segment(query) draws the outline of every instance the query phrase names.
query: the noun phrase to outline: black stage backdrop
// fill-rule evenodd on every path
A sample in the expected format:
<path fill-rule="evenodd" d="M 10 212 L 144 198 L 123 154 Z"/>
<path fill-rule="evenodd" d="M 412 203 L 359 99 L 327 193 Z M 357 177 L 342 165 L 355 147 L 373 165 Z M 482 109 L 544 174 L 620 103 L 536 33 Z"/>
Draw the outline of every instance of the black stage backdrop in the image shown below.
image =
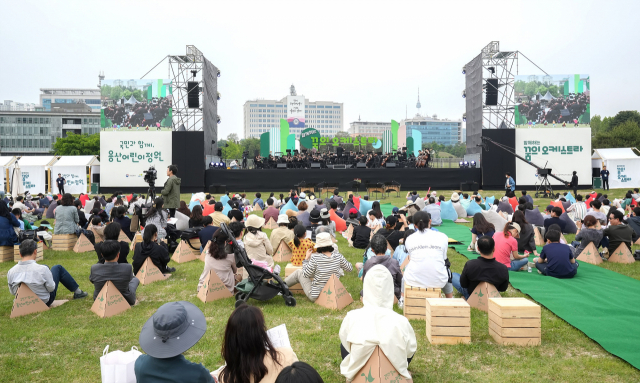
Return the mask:
<path fill-rule="evenodd" d="M 481 164 L 483 189 L 488 190 L 503 190 L 506 180 L 505 173 L 509 172 L 516 182 L 516 188 L 518 188 L 518 182 L 515 161 L 517 160 L 515 156 L 490 143 L 486 143 L 482 150 Z M 513 149 L 515 148 L 515 129 L 482 129 L 482 136 L 487 137 L 498 143 Z"/>
<path fill-rule="evenodd" d="M 227 191 L 282 191 L 289 190 L 302 181 L 315 184 L 325 182 L 331 185 L 336 184 L 343 190 L 353 190 L 354 188 L 346 184 L 357 178 L 361 180 L 360 190 L 364 191 L 364 184 L 392 181 L 400 182 L 402 191 L 436 189 L 459 189 L 461 182 L 476 182 L 481 185 L 482 174 L 480 169 L 389 169 L 383 168 L 379 169 L 279 169 L 253 170 L 231 170 L 207 169 L 205 185 L 208 192 L 211 185 L 225 185 Z"/>

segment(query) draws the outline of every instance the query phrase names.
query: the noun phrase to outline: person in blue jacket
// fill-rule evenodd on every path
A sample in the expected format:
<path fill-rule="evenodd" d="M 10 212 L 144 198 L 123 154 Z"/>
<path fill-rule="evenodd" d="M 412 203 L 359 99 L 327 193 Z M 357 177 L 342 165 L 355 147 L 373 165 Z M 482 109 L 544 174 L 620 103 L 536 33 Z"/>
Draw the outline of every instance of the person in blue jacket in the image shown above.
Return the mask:
<path fill-rule="evenodd" d="M 13 246 L 19 244 L 17 235 L 13 227 L 20 227 L 20 224 L 16 217 L 12 214 L 7 204 L 4 200 L 0 200 L 0 246 Z"/>
<path fill-rule="evenodd" d="M 506 174 L 505 172 L 506 179 L 505 188 L 506 190 L 515 191 L 515 189 L 516 185 L 514 179 L 509 175 L 511 174 L 507 172 Z"/>

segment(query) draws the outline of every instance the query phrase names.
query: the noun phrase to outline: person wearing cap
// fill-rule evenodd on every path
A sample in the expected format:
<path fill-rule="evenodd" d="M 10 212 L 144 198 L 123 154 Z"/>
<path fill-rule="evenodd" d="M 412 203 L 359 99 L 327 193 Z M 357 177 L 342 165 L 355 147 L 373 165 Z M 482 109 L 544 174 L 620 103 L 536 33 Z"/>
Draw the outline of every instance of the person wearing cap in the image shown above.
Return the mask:
<path fill-rule="evenodd" d="M 381 265 L 375 265 L 369 269 L 367 276 L 363 283 L 363 308 L 349 311 L 342 322 L 339 333 L 342 361 L 340 365 L 340 373 L 349 381 L 354 381 L 358 373 L 370 358 L 375 348 L 379 347 L 397 372 L 406 379 L 412 379 L 408 367 L 417 350 L 417 341 L 413 328 L 406 317 L 393 311 L 394 295 L 394 285 L 393 278 L 388 269 Z"/>
<path fill-rule="evenodd" d="M 299 201 L 301 200 L 305 200 L 306 198 L 306 194 L 303 192 L 302 191 L 299 195 Z M 293 196 L 292 197 L 293 199 Z"/>
<path fill-rule="evenodd" d="M 344 271 L 351 272 L 353 268 L 352 264 L 347 261 L 343 255 L 334 248 L 330 233 L 318 233 L 316 240 L 315 247 L 308 250 L 302 268 L 297 270 L 285 279 L 285 283 L 289 286 L 293 286 L 299 282 L 305 294 L 311 302 L 315 302 L 326 283 L 334 273 L 339 278 L 344 275 Z"/>
<path fill-rule="evenodd" d="M 273 247 L 266 233 L 262 232 L 262 227 L 266 221 L 263 218 L 251 213 L 247 219 L 245 224 L 247 229 L 243 242 L 248 257 L 252 260 L 261 261 L 267 263 L 269 267 L 273 268 L 275 264 L 272 256 L 274 251 Z"/>
<path fill-rule="evenodd" d="M 224 223 L 228 225 L 230 223 L 230 219 L 224 214 L 221 212 L 225 209 L 222 202 L 216 202 L 215 205 L 215 212 L 210 215 L 212 219 L 212 225 L 218 227 L 220 227 L 222 223 Z"/>
<path fill-rule="evenodd" d="M 274 347 L 268 335 L 263 314 L 259 308 L 242 303 L 230 316 L 225 329 L 223 343 L 221 348 L 225 364 L 212 373 L 219 383 L 238 382 L 275 383 L 281 371 L 298 360 L 297 356 L 291 347 Z M 183 382 L 192 382 L 187 379 Z"/>
<path fill-rule="evenodd" d="M 272 230 L 270 240 L 273 249 L 276 250 L 283 239 L 285 243 L 288 243 L 294 239 L 294 235 L 293 230 L 289 229 L 289 217 L 285 214 L 281 214 L 277 216 L 277 220 L 278 228 Z"/>
<path fill-rule="evenodd" d="M 325 208 L 320 209 L 320 215 L 321 221 L 316 229 L 316 233 L 325 232 L 329 232 L 335 240 L 336 226 L 335 222 L 331 221 L 331 217 L 329 211 Z"/>
<path fill-rule="evenodd" d="M 453 287 L 450 281 L 451 275 L 449 268 L 450 263 L 447 256 L 448 242 L 448 235 L 437 231 L 430 230 L 430 217 L 428 213 L 420 211 L 413 215 L 413 222 L 417 231 L 412 235 L 406 238 L 405 245 L 410 261 L 406 267 L 404 273 L 404 278 L 405 284 L 415 287 L 430 288 L 441 288 L 447 298 L 453 298 Z"/>
<path fill-rule="evenodd" d="M 182 355 L 199 341 L 205 333 L 207 328 L 205 316 L 198 307 L 187 301 L 169 302 L 161 306 L 144 325 L 139 335 L 139 343 L 145 354 L 139 356 L 133 366 L 137 382 L 200 382 L 211 383 L 215 381 L 209 370 L 202 365 L 191 362 Z"/>
<path fill-rule="evenodd" d="M 424 207 L 422 211 L 429 213 L 431 217 L 431 226 L 438 226 L 442 225 L 441 210 L 440 206 L 436 202 L 435 197 L 431 196 L 428 200 L 429 204 Z"/>
<path fill-rule="evenodd" d="M 311 240 L 315 242 L 316 238 L 316 231 L 319 225 L 319 224 L 322 220 L 320 215 L 320 211 L 316 210 L 312 210 L 310 213 L 309 218 L 309 222 L 310 222 L 309 226 L 306 226 L 306 230 L 311 232 Z"/>
<path fill-rule="evenodd" d="M 505 265 L 511 271 L 517 271 L 519 270 L 528 264 L 528 255 L 520 255 L 518 252 L 518 244 L 516 238 L 518 238 L 521 230 L 520 224 L 508 222 L 504 227 L 503 231 L 494 233 L 493 238 L 495 245 L 494 256 L 497 261 Z"/>
<path fill-rule="evenodd" d="M 263 217 L 265 218 L 265 222 L 269 222 L 269 221 L 272 217 L 274 221 L 277 221 L 280 213 L 278 209 L 273 206 L 274 204 L 274 199 L 270 197 L 270 198 L 267 199 L 267 205 L 268 207 L 263 212 Z"/>
<path fill-rule="evenodd" d="M 348 217 L 345 221 L 348 229 L 348 225 L 351 225 L 355 227 L 359 226 L 358 214 L 358 210 L 354 208 L 350 208 L 348 212 Z"/>
<path fill-rule="evenodd" d="M 457 214 L 458 218 L 466 218 L 467 214 L 465 209 L 462 205 L 460 201 L 460 198 L 458 193 L 454 192 L 451 197 L 451 201 L 454 208 Z"/>

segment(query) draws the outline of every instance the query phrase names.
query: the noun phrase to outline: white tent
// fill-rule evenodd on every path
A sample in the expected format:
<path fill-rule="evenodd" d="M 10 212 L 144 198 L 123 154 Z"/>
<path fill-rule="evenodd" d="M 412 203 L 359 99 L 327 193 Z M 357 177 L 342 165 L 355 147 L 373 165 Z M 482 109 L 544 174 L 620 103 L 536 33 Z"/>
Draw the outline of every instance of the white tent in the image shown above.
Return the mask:
<path fill-rule="evenodd" d="M 550 101 L 554 99 L 554 98 L 548 90 L 547 93 L 540 99 Z"/>
<path fill-rule="evenodd" d="M 14 164 L 16 160 L 16 156 L 0 156 L 0 190 L 4 190 L 8 192 L 10 191 L 6 188 L 9 184 L 10 179 L 10 175 L 8 172 L 9 167 Z M 4 180 L 6 176 L 6 181 Z"/>
<path fill-rule="evenodd" d="M 25 191 L 29 191 L 32 195 L 36 195 L 38 193 L 47 193 L 46 186 L 47 172 L 52 164 L 58 159 L 54 156 L 22 156 L 16 161 L 20 166 L 22 173 L 22 181 Z"/>
<path fill-rule="evenodd" d="M 65 188 L 65 192 L 73 194 L 87 193 L 87 187 L 89 182 L 87 177 L 89 174 L 89 180 L 93 171 L 97 167 L 99 173 L 99 162 L 96 156 L 86 155 L 81 155 L 77 156 L 61 156 L 51 167 L 51 178 L 52 182 L 51 186 L 53 193 L 58 191 L 55 181 L 60 173 L 66 181 Z"/>
<path fill-rule="evenodd" d="M 610 149 L 595 149 L 592 158 L 592 167 L 602 169 L 605 165 L 610 173 L 609 178 L 609 186 L 612 188 L 631 188 L 640 187 L 640 157 L 638 156 L 640 153 L 637 148 L 614 148 Z"/>

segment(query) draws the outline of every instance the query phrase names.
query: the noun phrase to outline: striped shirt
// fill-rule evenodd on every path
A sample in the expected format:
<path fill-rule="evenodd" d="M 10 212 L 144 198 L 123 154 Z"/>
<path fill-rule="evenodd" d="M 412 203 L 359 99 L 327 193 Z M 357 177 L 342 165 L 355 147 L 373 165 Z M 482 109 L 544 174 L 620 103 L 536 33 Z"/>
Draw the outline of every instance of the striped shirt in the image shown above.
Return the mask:
<path fill-rule="evenodd" d="M 587 207 L 585 203 L 581 201 L 578 201 L 572 205 L 568 208 L 567 207 L 567 212 L 572 212 L 573 210 L 574 216 L 574 221 L 577 220 L 583 220 L 587 213 Z"/>
<path fill-rule="evenodd" d="M 344 275 L 343 269 L 349 272 L 353 270 L 352 264 L 348 262 L 343 255 L 336 251 L 334 251 L 330 257 L 322 253 L 313 253 L 308 261 L 303 261 L 303 276 L 307 278 L 313 278 L 310 296 L 311 299 L 316 299 L 332 275 L 335 274 L 338 278 Z"/>

